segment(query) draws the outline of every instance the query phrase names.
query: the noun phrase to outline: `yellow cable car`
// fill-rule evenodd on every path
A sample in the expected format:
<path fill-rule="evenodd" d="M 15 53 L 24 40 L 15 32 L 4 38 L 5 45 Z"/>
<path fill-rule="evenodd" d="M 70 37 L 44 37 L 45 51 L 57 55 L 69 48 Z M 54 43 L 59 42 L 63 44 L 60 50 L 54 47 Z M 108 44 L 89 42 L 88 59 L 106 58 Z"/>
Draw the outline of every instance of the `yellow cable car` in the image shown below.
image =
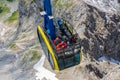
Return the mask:
<path fill-rule="evenodd" d="M 56 36 L 62 35 L 63 38 L 63 35 L 66 35 L 67 37 L 67 34 L 69 39 L 68 40 L 70 45 L 68 46 L 70 47 L 65 46 L 65 47 L 58 50 L 57 49 L 55 43 L 54 45 L 54 40 L 52 40 L 50 36 L 47 32 L 47 31 L 44 27 L 38 26 L 37 28 L 37 32 L 40 43 L 42 47 L 49 62 L 51 66 L 54 70 L 62 70 L 69 67 L 77 65 L 80 63 L 82 57 L 81 48 L 81 43 L 80 45 L 81 40 L 78 35 L 76 31 L 73 29 L 72 25 L 63 19 L 61 19 L 63 20 L 59 19 L 54 21 L 55 27 L 55 32 Z M 75 37 L 76 40 L 74 41 L 72 41 L 72 37 Z M 63 30 L 65 31 L 60 31 Z M 61 25 L 62 23 L 62 27 Z M 62 42 L 62 38 L 61 39 Z"/>

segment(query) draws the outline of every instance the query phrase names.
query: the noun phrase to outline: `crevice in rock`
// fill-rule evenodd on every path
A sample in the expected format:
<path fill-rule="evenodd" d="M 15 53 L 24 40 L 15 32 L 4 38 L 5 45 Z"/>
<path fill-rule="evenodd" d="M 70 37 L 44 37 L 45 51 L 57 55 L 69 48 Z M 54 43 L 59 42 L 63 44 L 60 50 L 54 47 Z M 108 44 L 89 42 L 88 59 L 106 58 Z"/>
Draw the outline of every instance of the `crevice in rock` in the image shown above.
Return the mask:
<path fill-rule="evenodd" d="M 98 69 L 98 68 L 91 64 L 87 64 L 89 65 L 86 65 L 86 67 L 89 71 L 90 72 L 94 72 L 94 73 L 97 77 L 102 79 L 106 73 Z"/>

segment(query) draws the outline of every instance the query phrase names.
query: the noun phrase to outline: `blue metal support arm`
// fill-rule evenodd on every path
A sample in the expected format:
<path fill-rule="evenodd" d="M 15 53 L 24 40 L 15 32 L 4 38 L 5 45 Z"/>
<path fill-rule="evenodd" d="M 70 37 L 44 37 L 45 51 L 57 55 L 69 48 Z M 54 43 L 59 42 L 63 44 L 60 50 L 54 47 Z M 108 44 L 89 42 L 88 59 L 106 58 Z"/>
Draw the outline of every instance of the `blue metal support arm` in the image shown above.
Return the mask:
<path fill-rule="evenodd" d="M 48 17 L 53 15 L 52 14 L 51 4 L 50 0 L 43 0 L 44 6 L 44 10 L 46 13 L 46 15 L 44 15 L 44 26 L 47 31 L 47 32 L 50 36 L 53 41 L 56 37 L 55 31 L 55 27 L 53 23 L 53 19 L 51 19 Z"/>

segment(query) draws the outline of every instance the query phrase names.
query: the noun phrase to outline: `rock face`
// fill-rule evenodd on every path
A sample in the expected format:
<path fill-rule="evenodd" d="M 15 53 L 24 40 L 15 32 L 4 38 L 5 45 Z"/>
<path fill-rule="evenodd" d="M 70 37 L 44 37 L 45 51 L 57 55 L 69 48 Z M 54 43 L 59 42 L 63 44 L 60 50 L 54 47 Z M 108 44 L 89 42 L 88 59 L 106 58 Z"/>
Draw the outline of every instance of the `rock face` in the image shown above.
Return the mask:
<path fill-rule="evenodd" d="M 4 7 L 5 4 L 6 6 L 5 8 L 9 10 L 6 12 L 0 13 L 0 57 L 0 68 L 1 80 L 35 80 L 35 75 L 34 75 L 35 70 L 33 69 L 33 65 L 40 59 L 41 53 L 43 53 L 39 44 L 36 33 L 36 28 L 38 24 L 38 23 L 34 21 L 37 19 L 36 16 L 35 17 L 37 11 L 36 10 L 35 4 L 31 1 L 29 0 L 28 2 L 23 0 L 20 0 L 20 2 L 17 0 L 12 1 L 14 2 L 7 2 L 7 0 L 0 1 L 0 4 L 3 1 L 3 6 L 1 4 L 0 6 L 1 8 L 1 6 Z"/>
<path fill-rule="evenodd" d="M 91 13 L 87 16 L 86 23 L 86 30 L 85 35 L 86 35 L 88 39 L 87 38 L 89 45 L 88 43 L 89 48 L 87 48 L 88 50 L 88 54 L 90 51 L 90 55 L 91 54 L 96 58 L 104 55 L 108 57 L 108 58 L 112 58 L 112 57 L 116 59 L 120 60 L 119 54 L 120 52 L 120 36 L 119 38 L 120 34 L 120 30 L 119 32 L 120 26 L 119 24 L 120 20 L 120 16 L 115 14 L 116 15 L 112 15 L 111 17 L 109 16 L 105 13 L 100 12 L 97 10 L 96 12 L 96 9 L 92 7 L 90 8 L 91 10 L 89 11 L 93 10 L 92 13 Z M 91 22 L 92 21 L 94 22 Z"/>
<path fill-rule="evenodd" d="M 120 20 L 120 16 L 118 15 L 112 15 L 109 19 L 107 14 L 106 16 L 106 13 L 100 12 L 94 8 L 90 6 L 90 11 L 93 11 L 91 12 L 87 15 L 86 21 L 85 25 L 86 23 L 86 27 L 85 36 L 88 38 L 86 39 L 83 40 L 83 47 L 85 43 L 86 44 L 85 42 L 84 44 L 84 40 L 86 41 L 87 40 L 88 44 L 87 43 L 87 48 L 85 48 L 85 54 L 86 52 L 89 53 L 97 59 L 98 57 L 103 56 L 107 56 L 108 58 L 112 58 L 112 57 L 116 59 L 120 60 L 119 54 L 120 52 L 120 36 L 119 38 L 120 34 L 120 30 L 119 32 L 120 26 L 119 24 Z"/>

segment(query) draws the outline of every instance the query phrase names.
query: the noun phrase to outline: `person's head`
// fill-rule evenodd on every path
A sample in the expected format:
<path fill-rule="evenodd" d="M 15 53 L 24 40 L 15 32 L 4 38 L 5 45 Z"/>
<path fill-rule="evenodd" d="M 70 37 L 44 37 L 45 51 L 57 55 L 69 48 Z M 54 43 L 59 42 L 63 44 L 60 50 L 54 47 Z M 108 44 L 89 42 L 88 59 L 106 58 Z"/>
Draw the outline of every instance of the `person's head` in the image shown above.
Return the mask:
<path fill-rule="evenodd" d="M 68 42 L 67 40 L 67 44 L 70 44 L 69 40 Z"/>
<path fill-rule="evenodd" d="M 59 40 L 59 37 L 56 37 L 56 40 Z"/>
<path fill-rule="evenodd" d="M 60 38 L 58 37 L 56 37 L 55 42 L 55 43 L 57 46 L 60 42 Z"/>
<path fill-rule="evenodd" d="M 64 39 L 68 38 L 64 35 L 63 38 Z"/>
<path fill-rule="evenodd" d="M 67 41 L 67 48 L 70 48 L 70 43 L 71 42 Z"/>

